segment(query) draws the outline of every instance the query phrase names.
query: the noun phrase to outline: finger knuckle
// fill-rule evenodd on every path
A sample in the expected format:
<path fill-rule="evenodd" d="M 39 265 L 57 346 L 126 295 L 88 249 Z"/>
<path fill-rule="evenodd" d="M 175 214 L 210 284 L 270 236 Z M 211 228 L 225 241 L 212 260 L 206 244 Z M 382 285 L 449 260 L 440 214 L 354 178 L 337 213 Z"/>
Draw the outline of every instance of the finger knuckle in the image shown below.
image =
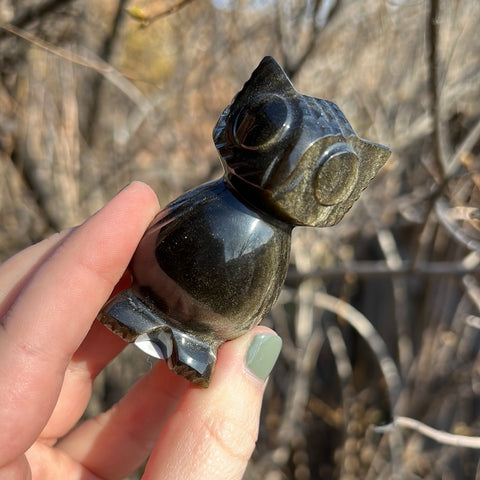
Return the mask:
<path fill-rule="evenodd" d="M 221 415 L 215 413 L 206 417 L 204 421 L 205 432 L 219 449 L 230 458 L 238 460 L 242 462 L 247 462 L 252 454 L 256 444 L 258 433 L 258 428 L 232 415 Z"/>

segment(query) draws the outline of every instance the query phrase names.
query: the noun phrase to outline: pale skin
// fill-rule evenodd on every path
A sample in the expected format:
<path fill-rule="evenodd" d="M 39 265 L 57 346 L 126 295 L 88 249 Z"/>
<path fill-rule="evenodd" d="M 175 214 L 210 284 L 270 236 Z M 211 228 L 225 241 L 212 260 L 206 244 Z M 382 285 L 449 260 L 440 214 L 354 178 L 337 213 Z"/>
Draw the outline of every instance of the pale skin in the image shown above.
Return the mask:
<path fill-rule="evenodd" d="M 79 227 L 58 234 L 17 254 L 0 266 L 0 479 L 67 479 L 72 480 L 121 479 L 136 469 L 150 455 L 143 479 L 241 479 L 256 442 L 264 383 L 245 368 L 245 356 L 252 337 L 261 332 L 274 333 L 266 327 L 257 327 L 242 337 L 224 344 L 219 351 L 217 363 L 210 387 L 202 390 L 174 374 L 160 361 L 111 409 L 81 424 L 76 425 L 88 404 L 95 376 L 125 347 L 125 343 L 95 320 L 97 313 L 121 280 L 140 238 L 159 209 L 156 196 L 148 186 L 134 181 L 103 208 Z"/>

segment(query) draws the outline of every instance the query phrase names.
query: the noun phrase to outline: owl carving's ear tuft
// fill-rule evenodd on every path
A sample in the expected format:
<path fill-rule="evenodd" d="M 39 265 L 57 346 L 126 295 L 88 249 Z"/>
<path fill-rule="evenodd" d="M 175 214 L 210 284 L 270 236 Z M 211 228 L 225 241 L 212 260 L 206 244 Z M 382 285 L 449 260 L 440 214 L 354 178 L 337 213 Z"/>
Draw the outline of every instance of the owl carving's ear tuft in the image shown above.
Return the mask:
<path fill-rule="evenodd" d="M 250 78 L 245 84 L 242 89 L 238 94 L 236 99 L 244 98 L 246 96 L 250 98 L 263 93 L 270 92 L 274 92 L 278 94 L 282 94 L 295 93 L 296 91 L 283 69 L 271 56 L 265 56 L 258 66 L 253 72 Z"/>
<path fill-rule="evenodd" d="M 273 57 L 265 56 L 240 91 L 236 94 L 231 103 L 225 108 L 213 130 L 213 136 L 214 142 L 222 157 L 231 155 L 226 149 L 230 146 L 232 141 L 229 137 L 234 127 L 234 121 L 242 110 L 259 101 L 260 97 L 266 97 L 271 96 L 287 98 L 299 95 L 295 89 L 281 66 L 275 61 Z"/>
<path fill-rule="evenodd" d="M 362 139 L 358 139 L 357 146 L 359 154 L 362 159 L 362 164 L 363 176 L 369 180 L 376 176 L 381 167 L 386 163 L 391 154 L 391 149 L 382 145 Z M 364 189 L 367 185 L 365 183 Z"/>

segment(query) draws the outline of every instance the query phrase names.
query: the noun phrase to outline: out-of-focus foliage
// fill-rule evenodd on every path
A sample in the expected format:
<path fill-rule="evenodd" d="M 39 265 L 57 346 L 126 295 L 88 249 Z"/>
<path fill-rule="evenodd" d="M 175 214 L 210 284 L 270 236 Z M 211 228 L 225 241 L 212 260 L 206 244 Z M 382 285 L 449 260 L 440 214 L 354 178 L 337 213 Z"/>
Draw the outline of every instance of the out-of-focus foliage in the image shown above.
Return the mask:
<path fill-rule="evenodd" d="M 222 174 L 210 134 L 219 114 L 264 55 L 273 55 L 286 69 L 300 92 L 336 102 L 360 136 L 392 147 L 392 158 L 339 226 L 322 230 L 299 229 L 295 232 L 289 274 L 281 299 L 266 321 L 284 337 L 284 351 L 267 387 L 258 446 L 244 478 L 249 479 L 280 479 L 475 478 L 480 470 L 480 451 L 434 441 L 402 425 L 402 417 L 412 417 L 445 432 L 480 437 L 480 368 L 478 360 L 480 316 L 480 141 L 480 6 L 477 1 L 297 0 L 280 1 L 208 0 L 97 1 L 91 0 L 0 0 L 0 23 L 8 25 L 0 33 L 0 260 L 56 231 L 82 221 L 132 178 L 147 181 L 157 192 L 162 205 L 189 188 Z M 112 404 L 149 364 L 143 355 L 130 348 L 100 375 L 88 413 L 92 415 Z M 388 422 L 394 416 L 400 420 L 390 432 L 378 432 L 372 426 Z M 437 38 L 432 37 L 432 5 L 439 5 Z M 348 311 L 335 297 L 356 307 Z"/>

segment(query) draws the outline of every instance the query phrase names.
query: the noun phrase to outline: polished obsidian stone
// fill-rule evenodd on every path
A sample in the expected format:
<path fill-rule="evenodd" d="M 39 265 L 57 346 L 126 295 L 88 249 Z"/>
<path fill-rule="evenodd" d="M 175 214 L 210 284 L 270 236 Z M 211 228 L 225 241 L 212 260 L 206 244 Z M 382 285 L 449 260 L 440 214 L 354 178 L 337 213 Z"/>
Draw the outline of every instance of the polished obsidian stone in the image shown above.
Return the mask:
<path fill-rule="evenodd" d="M 225 170 L 224 177 L 188 192 L 167 206 L 156 218 L 143 237 L 130 264 L 133 281 L 132 286 L 112 299 L 100 312 L 99 319 L 127 341 L 134 341 L 146 351 L 166 360 L 171 369 L 202 386 L 209 386 L 219 344 L 243 334 L 259 322 L 277 299 L 285 278 L 289 256 L 291 231 L 294 226 L 327 226 L 337 224 L 388 158 L 390 151 L 385 147 L 359 138 L 337 106 L 331 102 L 302 95 L 296 91 L 283 71 L 273 58 L 266 57 L 220 117 L 213 131 L 213 138 Z"/>

